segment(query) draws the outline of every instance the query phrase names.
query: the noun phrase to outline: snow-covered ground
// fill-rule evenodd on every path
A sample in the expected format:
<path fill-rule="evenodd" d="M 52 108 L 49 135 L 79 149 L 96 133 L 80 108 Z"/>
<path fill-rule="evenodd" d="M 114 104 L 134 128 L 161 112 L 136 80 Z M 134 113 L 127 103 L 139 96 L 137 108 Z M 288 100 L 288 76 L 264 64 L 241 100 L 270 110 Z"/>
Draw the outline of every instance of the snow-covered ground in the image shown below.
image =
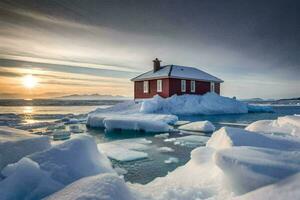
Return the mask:
<path fill-rule="evenodd" d="M 296 197 L 299 192 L 298 184 L 300 180 L 297 174 L 300 170 L 300 138 L 289 135 L 273 135 L 236 128 L 224 127 L 214 132 L 205 147 L 198 147 L 191 152 L 191 158 L 189 162 L 171 172 L 167 176 L 158 178 L 145 185 L 126 183 L 111 166 L 110 162 L 105 155 L 110 149 L 117 155 L 127 154 L 126 151 L 137 151 L 142 152 L 151 142 L 145 139 L 131 139 L 111 142 L 97 146 L 92 138 L 83 134 L 76 135 L 69 140 L 56 145 L 52 145 L 21 158 L 17 161 L 13 158 L 7 161 L 7 165 L 1 171 L 2 180 L 0 182 L 0 195 L 2 199 L 37 199 L 46 197 L 50 199 L 88 199 L 92 198 L 99 199 L 172 199 L 230 199 L 234 198 L 245 199 L 271 197 L 273 192 L 278 193 L 286 188 L 289 192 L 282 192 L 278 196 L 274 195 L 275 199 L 292 197 Z M 13 129 L 3 128 L 0 138 L 6 138 L 14 131 L 18 134 L 24 134 L 27 136 L 22 139 L 32 143 L 36 142 L 24 132 Z M 197 135 L 178 137 L 170 142 L 187 141 L 194 141 L 205 142 L 206 137 Z M 170 164 L 178 162 L 177 157 L 170 157 L 164 162 Z M 162 148 L 157 151 L 173 151 L 169 148 Z M 9 142 L 16 142 L 16 138 L 10 137 Z M 298 118 L 293 118 L 297 122 Z M 31 148 L 27 146 L 22 148 Z"/>
<path fill-rule="evenodd" d="M 294 115 L 292 116 L 288 116 L 280 117 L 279 116 L 277 120 L 260 120 L 255 122 L 251 124 L 246 127 L 246 130 L 263 132 L 266 133 L 276 133 L 287 134 L 300 137 L 300 116 L 298 115 Z"/>
<path fill-rule="evenodd" d="M 191 153 L 190 159 L 187 163 L 164 176 L 156 179 L 146 184 L 135 184 L 124 181 L 122 174 L 127 172 L 122 169 L 113 169 L 111 162 L 107 157 L 124 162 L 148 157 L 146 150 L 152 142 L 144 138 L 135 139 L 117 140 L 97 145 L 93 138 L 84 134 L 72 135 L 71 139 L 63 142 L 51 144 L 49 138 L 44 136 L 33 136 L 27 132 L 6 127 L 0 127 L 0 162 L 1 166 L 0 181 L 0 196 L 2 200 L 21 199 L 112 199 L 165 200 L 216 199 L 294 199 L 299 196 L 300 168 L 300 143 L 299 130 L 300 119 L 297 115 L 282 117 L 268 123 L 255 122 L 249 125 L 246 129 L 238 128 L 223 127 L 213 133 L 211 137 L 199 135 L 179 135 L 175 138 L 168 138 L 172 133 L 164 133 L 170 131 L 169 126 L 175 124 L 178 119 L 176 114 L 204 114 L 239 113 L 267 110 L 267 108 L 252 107 L 247 104 L 235 100 L 210 93 L 199 97 L 176 96 L 166 99 L 155 98 L 141 103 L 137 103 L 130 101 L 105 109 L 99 109 L 89 114 L 88 125 L 92 127 L 100 127 L 108 129 L 140 130 L 152 132 L 165 132 L 155 137 L 164 141 L 183 146 L 205 144 L 206 146 L 196 147 Z M 176 157 L 166 155 L 175 149 L 164 146 L 156 149 L 161 153 L 168 156 L 164 161 L 165 165 L 169 166 L 181 161 Z M 182 125 L 189 127 L 183 129 L 191 131 L 208 128 L 209 122 L 199 122 Z M 269 134 L 275 132 L 279 134 Z"/>

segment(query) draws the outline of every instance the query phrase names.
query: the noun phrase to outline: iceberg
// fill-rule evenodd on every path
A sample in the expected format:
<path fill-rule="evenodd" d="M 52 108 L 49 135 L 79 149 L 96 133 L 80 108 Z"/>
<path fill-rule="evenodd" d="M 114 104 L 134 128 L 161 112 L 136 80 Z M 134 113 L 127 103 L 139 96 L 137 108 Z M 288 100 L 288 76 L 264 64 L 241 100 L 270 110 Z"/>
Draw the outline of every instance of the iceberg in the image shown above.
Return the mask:
<path fill-rule="evenodd" d="M 207 93 L 203 95 L 183 95 L 179 96 L 175 95 L 168 98 L 163 98 L 157 95 L 150 99 L 139 101 L 127 101 L 108 108 L 99 108 L 89 113 L 87 121 L 87 126 L 95 128 L 105 128 L 109 130 L 117 129 L 132 130 L 142 130 L 148 132 L 163 132 L 170 129 L 167 125 L 181 125 L 187 122 L 177 122 L 179 118 L 175 115 L 189 115 L 200 114 L 204 115 L 221 114 L 230 114 L 254 112 L 255 109 L 260 112 L 270 109 L 272 107 L 262 108 L 260 106 L 252 105 L 236 100 L 236 99 L 220 96 L 215 93 Z"/>
<path fill-rule="evenodd" d="M 193 122 L 183 125 L 179 126 L 178 129 L 181 130 L 197 132 L 211 132 L 215 131 L 215 126 L 209 121 L 196 121 L 198 122 Z"/>
<path fill-rule="evenodd" d="M 0 126 L 0 170 L 4 168 L 7 164 L 14 163 L 18 161 L 23 157 L 33 153 L 45 150 L 51 147 L 50 140 L 50 138 L 46 136 L 38 136 L 25 131 L 4 126 Z"/>
<path fill-rule="evenodd" d="M 300 137 L 300 116 L 298 115 L 288 115 L 290 116 L 279 117 L 275 120 L 260 120 L 252 123 L 245 128 L 246 130 L 258 132 L 269 133 L 278 133 L 296 136 Z"/>

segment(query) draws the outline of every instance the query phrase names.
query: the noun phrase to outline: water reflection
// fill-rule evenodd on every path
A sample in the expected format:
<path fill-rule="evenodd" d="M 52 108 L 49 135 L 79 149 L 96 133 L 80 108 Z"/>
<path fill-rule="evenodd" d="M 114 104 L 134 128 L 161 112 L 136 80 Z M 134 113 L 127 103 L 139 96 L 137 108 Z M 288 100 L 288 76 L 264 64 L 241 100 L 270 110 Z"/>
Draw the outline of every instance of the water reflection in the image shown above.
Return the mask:
<path fill-rule="evenodd" d="M 34 111 L 32 106 L 24 106 L 23 113 L 25 114 L 29 114 L 29 115 L 33 114 L 33 110 Z"/>

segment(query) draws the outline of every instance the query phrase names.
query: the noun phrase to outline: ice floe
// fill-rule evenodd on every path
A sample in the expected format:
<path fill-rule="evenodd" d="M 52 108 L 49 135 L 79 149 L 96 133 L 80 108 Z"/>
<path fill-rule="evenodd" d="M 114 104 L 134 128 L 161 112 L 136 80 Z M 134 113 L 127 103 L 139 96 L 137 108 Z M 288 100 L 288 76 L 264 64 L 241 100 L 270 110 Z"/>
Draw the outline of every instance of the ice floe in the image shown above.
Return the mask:
<path fill-rule="evenodd" d="M 172 130 L 173 128 L 163 121 L 150 119 L 140 118 L 132 117 L 134 118 L 128 117 L 116 117 L 112 118 L 106 118 L 104 119 L 104 123 L 106 130 L 110 131 L 113 130 L 130 130 L 148 132 L 167 132 Z"/>
<path fill-rule="evenodd" d="M 158 148 L 159 153 L 160 152 L 165 152 L 163 153 L 168 152 L 174 152 L 174 149 L 173 149 L 169 147 L 162 147 Z"/>
<path fill-rule="evenodd" d="M 148 148 L 147 144 L 153 143 L 149 140 L 144 139 L 146 138 L 136 138 L 134 139 L 128 139 L 120 140 L 104 143 L 98 144 L 98 147 L 100 151 L 101 151 L 110 158 L 115 160 L 124 162 L 129 161 L 146 158 L 148 157 L 148 153 L 142 152 Z"/>
<path fill-rule="evenodd" d="M 215 126 L 209 121 L 196 121 L 198 122 L 193 122 L 183 125 L 179 126 L 178 129 L 182 130 L 198 132 L 211 132 L 215 131 Z"/>
<path fill-rule="evenodd" d="M 169 157 L 168 159 L 164 161 L 165 164 L 178 163 L 179 161 L 179 159 L 175 157 Z"/>
<path fill-rule="evenodd" d="M 275 120 L 260 120 L 252 123 L 246 127 L 246 130 L 267 133 L 278 133 L 291 135 L 300 137 L 300 116 L 298 115 L 288 115 L 290 116 L 279 117 Z"/>

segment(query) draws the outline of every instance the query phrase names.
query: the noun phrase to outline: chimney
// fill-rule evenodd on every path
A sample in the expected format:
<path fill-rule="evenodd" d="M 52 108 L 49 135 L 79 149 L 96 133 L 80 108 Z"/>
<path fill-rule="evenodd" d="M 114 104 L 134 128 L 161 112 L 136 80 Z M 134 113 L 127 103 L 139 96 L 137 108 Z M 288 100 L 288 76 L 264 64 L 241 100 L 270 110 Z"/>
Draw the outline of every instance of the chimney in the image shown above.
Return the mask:
<path fill-rule="evenodd" d="M 157 60 L 159 59 L 157 57 L 154 61 L 153 59 L 154 66 L 153 64 L 153 71 L 155 72 L 159 70 L 160 70 L 160 64 L 161 60 Z"/>

